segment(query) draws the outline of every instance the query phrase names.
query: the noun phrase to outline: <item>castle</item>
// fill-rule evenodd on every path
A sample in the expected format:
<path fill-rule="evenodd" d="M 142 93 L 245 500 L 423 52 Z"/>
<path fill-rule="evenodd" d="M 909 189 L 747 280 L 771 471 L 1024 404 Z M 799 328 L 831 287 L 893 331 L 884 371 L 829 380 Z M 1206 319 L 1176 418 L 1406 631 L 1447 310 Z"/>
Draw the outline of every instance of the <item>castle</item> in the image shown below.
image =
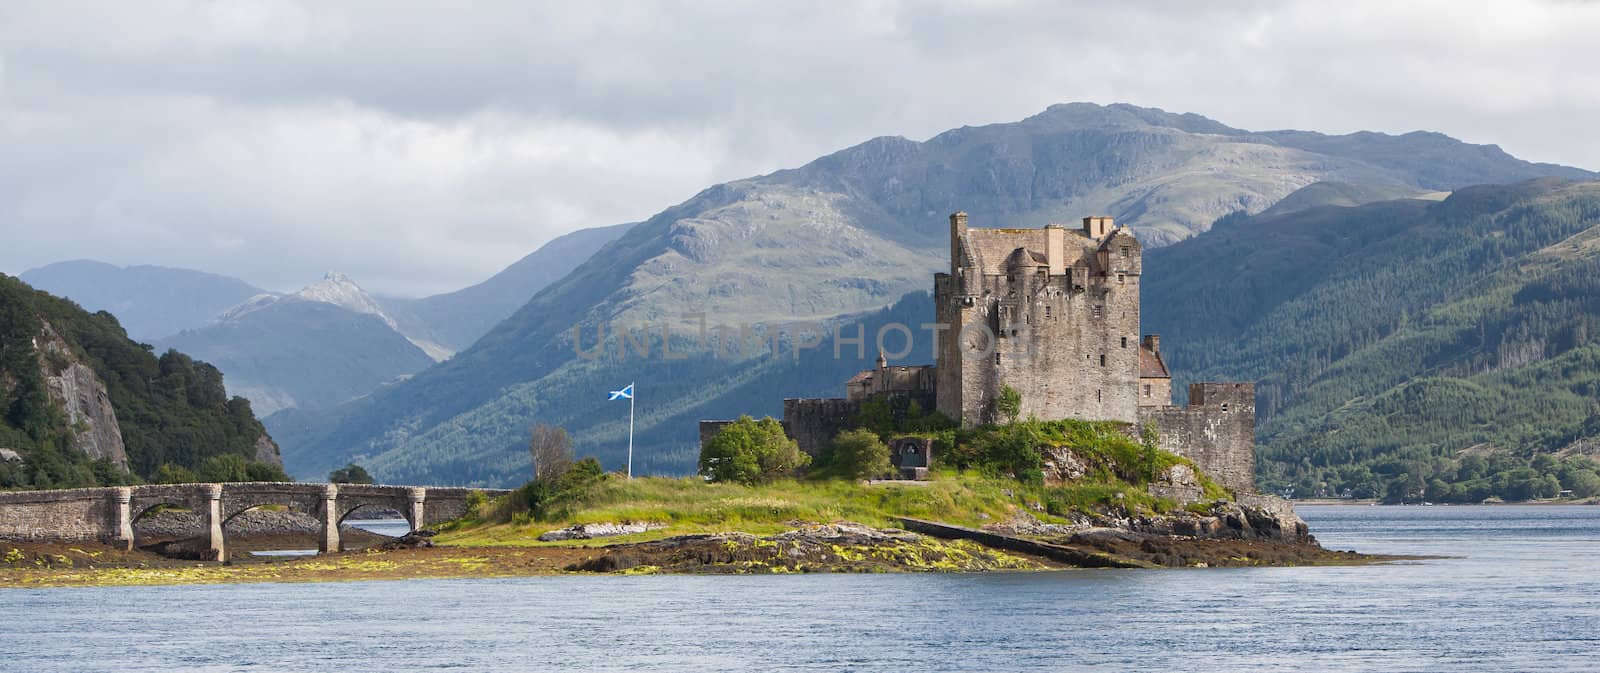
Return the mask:
<path fill-rule="evenodd" d="M 1126 423 L 1134 433 L 1148 426 L 1157 432 L 1161 448 L 1186 457 L 1221 484 L 1241 492 L 1254 492 L 1254 385 L 1249 383 L 1199 383 L 1189 386 L 1189 406 L 1172 405 L 1171 378 L 1161 353 L 1159 336 L 1140 333 L 1140 285 L 1143 250 L 1138 240 L 1109 217 L 1085 217 L 1077 230 L 1054 224 L 1038 229 L 969 229 L 965 212 L 950 215 L 950 270 L 934 276 L 936 321 L 941 327 L 934 366 L 890 366 L 880 354 L 876 368 L 860 372 L 846 383 L 846 397 L 837 399 L 787 399 L 784 404 L 784 426 L 806 452 L 815 455 L 852 420 L 864 400 L 882 396 L 907 396 L 967 426 L 1002 421 L 995 401 L 1007 387 L 1020 393 L 1020 418 L 1105 420 Z M 702 421 L 702 442 L 726 422 Z"/>

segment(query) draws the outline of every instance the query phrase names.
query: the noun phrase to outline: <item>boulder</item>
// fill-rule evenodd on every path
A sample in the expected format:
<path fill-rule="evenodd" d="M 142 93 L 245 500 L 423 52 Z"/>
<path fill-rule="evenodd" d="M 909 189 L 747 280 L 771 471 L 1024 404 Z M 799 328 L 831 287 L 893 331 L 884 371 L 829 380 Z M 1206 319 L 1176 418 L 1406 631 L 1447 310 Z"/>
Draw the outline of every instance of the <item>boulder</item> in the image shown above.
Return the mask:
<path fill-rule="evenodd" d="M 541 541 L 557 541 L 582 540 L 640 533 L 666 528 L 665 524 L 645 522 L 647 523 L 602 523 L 578 524 L 566 528 L 549 531 L 542 534 L 537 538 Z"/>

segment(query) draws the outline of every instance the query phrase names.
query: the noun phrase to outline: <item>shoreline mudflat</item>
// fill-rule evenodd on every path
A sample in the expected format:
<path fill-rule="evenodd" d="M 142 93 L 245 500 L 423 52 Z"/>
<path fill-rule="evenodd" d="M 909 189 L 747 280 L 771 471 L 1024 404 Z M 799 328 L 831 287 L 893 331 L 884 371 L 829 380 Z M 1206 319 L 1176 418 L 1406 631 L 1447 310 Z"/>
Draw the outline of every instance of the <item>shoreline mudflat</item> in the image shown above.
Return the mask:
<path fill-rule="evenodd" d="M 619 542 L 602 546 L 441 546 L 414 548 L 375 547 L 325 555 L 297 557 L 243 557 L 227 564 L 178 560 L 142 550 L 125 551 L 107 545 L 0 542 L 0 589 L 90 586 L 136 586 L 276 582 L 322 582 L 541 576 L 576 574 L 744 574 L 902 572 L 1016 572 L 1066 570 L 1072 566 L 1038 556 L 990 548 L 974 542 L 945 540 L 892 529 L 880 530 L 844 523 L 804 526 L 778 535 L 758 536 L 735 532 L 678 536 L 642 542 Z M 1406 559 L 1326 550 L 1314 545 L 1250 540 L 1216 540 L 1163 536 L 1110 536 L 1097 546 L 1102 552 L 1130 560 L 1129 567 L 1215 567 L 1357 565 Z M 236 549 L 303 548 L 307 541 L 274 535 L 270 539 L 235 543 Z"/>

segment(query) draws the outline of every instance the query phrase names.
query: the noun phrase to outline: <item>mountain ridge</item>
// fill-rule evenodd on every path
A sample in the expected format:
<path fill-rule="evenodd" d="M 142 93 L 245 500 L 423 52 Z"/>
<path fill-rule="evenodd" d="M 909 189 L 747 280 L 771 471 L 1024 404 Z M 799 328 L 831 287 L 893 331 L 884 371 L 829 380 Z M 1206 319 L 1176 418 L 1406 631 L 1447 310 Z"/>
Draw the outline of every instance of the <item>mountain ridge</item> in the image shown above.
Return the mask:
<path fill-rule="evenodd" d="M 405 453 L 452 455 L 490 445 L 499 456 L 516 453 L 521 431 L 507 414 L 538 418 L 541 408 L 566 408 L 556 388 L 609 370 L 575 360 L 570 334 L 575 327 L 592 333 L 600 324 L 650 324 L 704 312 L 713 324 L 824 320 L 872 312 L 926 288 L 947 253 L 944 214 L 967 210 L 974 226 L 1037 226 L 1089 214 L 1115 214 L 1142 236 L 1171 241 L 1203 231 L 1225 214 L 1260 211 L 1301 187 L 1328 179 L 1401 186 L 1419 192 L 1452 176 L 1491 173 L 1513 180 L 1542 169 L 1458 142 L 1449 147 L 1472 166 L 1412 176 L 1398 144 L 1432 138 L 1297 136 L 1288 141 L 1326 144 L 1339 154 L 1319 155 L 1255 135 L 1213 133 L 1227 128 L 1200 117 L 1080 104 L 1056 107 L 1021 122 L 954 129 L 922 142 L 883 136 L 827 155 L 799 167 L 715 185 L 645 220 L 550 286 L 456 357 L 318 419 L 297 418 L 285 454 L 314 466 L 353 455 L 380 456 L 397 465 Z M 1205 130 L 1204 135 L 1147 123 L 1147 116 Z M 1370 151 L 1375 142 L 1383 155 L 1373 164 L 1341 156 Z M 644 363 L 662 373 L 682 366 Z"/>

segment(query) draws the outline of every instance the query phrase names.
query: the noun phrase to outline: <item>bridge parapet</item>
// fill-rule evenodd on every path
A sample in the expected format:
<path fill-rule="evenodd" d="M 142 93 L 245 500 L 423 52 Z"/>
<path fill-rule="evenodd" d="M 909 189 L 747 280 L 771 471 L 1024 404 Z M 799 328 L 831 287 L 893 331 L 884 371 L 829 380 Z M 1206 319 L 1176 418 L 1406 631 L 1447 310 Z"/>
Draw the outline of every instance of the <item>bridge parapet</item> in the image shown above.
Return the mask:
<path fill-rule="evenodd" d="M 413 530 L 458 518 L 466 513 L 473 492 L 495 497 L 510 492 L 499 489 L 273 482 L 244 482 L 221 484 L 185 484 L 0 492 L 0 539 L 70 542 L 96 540 L 133 547 L 133 522 L 154 507 L 165 504 L 187 508 L 205 517 L 211 560 L 225 560 L 224 524 L 240 513 L 265 505 L 281 505 L 318 518 L 324 525 L 318 549 L 323 552 L 340 550 L 339 524 L 353 512 L 366 506 L 399 511 Z"/>

